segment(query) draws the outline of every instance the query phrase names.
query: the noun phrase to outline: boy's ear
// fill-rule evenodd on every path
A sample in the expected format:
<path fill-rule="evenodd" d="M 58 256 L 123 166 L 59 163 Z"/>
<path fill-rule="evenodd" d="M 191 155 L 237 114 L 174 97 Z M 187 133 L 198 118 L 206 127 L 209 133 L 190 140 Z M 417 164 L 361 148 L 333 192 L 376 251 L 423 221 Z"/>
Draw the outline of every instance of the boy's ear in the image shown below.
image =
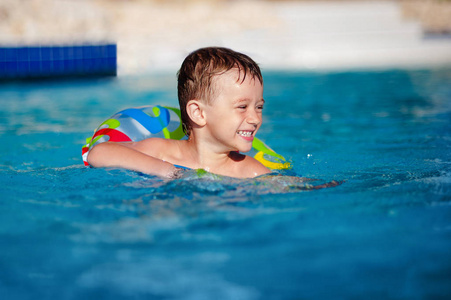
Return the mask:
<path fill-rule="evenodd" d="M 206 123 L 206 118 L 204 108 L 204 104 L 197 100 L 189 100 L 186 107 L 187 113 L 192 122 L 201 127 L 205 125 Z"/>

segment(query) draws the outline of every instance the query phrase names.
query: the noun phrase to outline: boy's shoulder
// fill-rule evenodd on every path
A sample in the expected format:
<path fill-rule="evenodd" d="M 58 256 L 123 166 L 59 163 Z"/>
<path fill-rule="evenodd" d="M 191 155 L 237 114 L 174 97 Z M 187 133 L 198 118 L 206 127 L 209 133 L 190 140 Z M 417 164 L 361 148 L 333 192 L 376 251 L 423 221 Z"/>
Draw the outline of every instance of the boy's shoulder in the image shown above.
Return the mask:
<path fill-rule="evenodd" d="M 260 162 L 254 158 L 253 157 L 236 152 L 231 152 L 231 158 L 237 162 L 239 167 L 239 172 L 241 176 L 248 177 L 255 177 L 261 175 L 270 173 L 271 171 Z"/>
<path fill-rule="evenodd" d="M 163 159 L 165 155 L 170 154 L 175 147 L 180 141 L 176 140 L 161 138 L 148 138 L 135 143 L 135 148 L 140 151 L 144 153 L 152 156 L 158 158 Z"/>

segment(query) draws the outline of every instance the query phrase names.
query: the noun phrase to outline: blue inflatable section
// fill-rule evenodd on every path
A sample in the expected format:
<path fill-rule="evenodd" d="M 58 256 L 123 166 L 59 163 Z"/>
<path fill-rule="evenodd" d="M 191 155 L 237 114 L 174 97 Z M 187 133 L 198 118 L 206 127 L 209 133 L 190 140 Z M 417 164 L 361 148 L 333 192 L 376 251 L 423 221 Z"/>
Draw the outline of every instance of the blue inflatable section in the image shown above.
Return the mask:
<path fill-rule="evenodd" d="M 0 80 L 30 79 L 39 78 L 77 77 L 90 76 L 116 76 L 117 68 L 117 48 L 115 44 L 102 44 L 100 45 L 85 45 L 63 46 L 35 46 L 13 47 L 0 47 Z"/>
<path fill-rule="evenodd" d="M 145 113 L 140 109 L 136 109 L 132 108 L 121 111 L 120 114 L 127 116 L 134 119 L 149 131 L 150 133 L 155 134 L 163 130 L 169 124 L 170 118 L 169 112 L 167 109 L 160 106 L 157 106 L 159 109 L 160 114 L 159 117 L 152 117 Z"/>

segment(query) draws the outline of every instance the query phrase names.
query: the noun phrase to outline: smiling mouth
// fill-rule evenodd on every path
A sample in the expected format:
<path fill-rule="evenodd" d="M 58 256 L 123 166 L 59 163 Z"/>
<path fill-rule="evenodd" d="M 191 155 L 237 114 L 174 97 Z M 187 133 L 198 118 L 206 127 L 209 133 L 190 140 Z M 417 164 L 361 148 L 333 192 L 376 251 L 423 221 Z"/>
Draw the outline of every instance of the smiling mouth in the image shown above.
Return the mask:
<path fill-rule="evenodd" d="M 237 134 L 244 137 L 252 137 L 253 133 L 253 131 L 237 131 Z"/>

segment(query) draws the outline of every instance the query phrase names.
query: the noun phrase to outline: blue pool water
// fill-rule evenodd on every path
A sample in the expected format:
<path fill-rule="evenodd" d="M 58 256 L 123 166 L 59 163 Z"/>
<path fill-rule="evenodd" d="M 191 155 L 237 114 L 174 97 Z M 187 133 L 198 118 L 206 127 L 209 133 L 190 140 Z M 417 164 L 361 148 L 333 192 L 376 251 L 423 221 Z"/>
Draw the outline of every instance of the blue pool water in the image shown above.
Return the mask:
<path fill-rule="evenodd" d="M 309 191 L 291 189 L 282 181 L 265 182 L 187 175 L 181 179 L 169 181 L 124 170 L 84 168 L 81 158 L 81 145 L 99 123 L 117 111 L 126 107 L 156 104 L 176 105 L 175 75 L 81 81 L 14 83 L 0 85 L 0 135 L 2 142 L 0 157 L 0 299 L 444 299 L 451 296 L 451 69 L 434 70 L 321 73 L 265 73 L 265 100 L 264 123 L 258 136 L 292 163 L 293 169 L 285 174 L 316 178 L 323 181 L 347 180 L 338 187 Z"/>

